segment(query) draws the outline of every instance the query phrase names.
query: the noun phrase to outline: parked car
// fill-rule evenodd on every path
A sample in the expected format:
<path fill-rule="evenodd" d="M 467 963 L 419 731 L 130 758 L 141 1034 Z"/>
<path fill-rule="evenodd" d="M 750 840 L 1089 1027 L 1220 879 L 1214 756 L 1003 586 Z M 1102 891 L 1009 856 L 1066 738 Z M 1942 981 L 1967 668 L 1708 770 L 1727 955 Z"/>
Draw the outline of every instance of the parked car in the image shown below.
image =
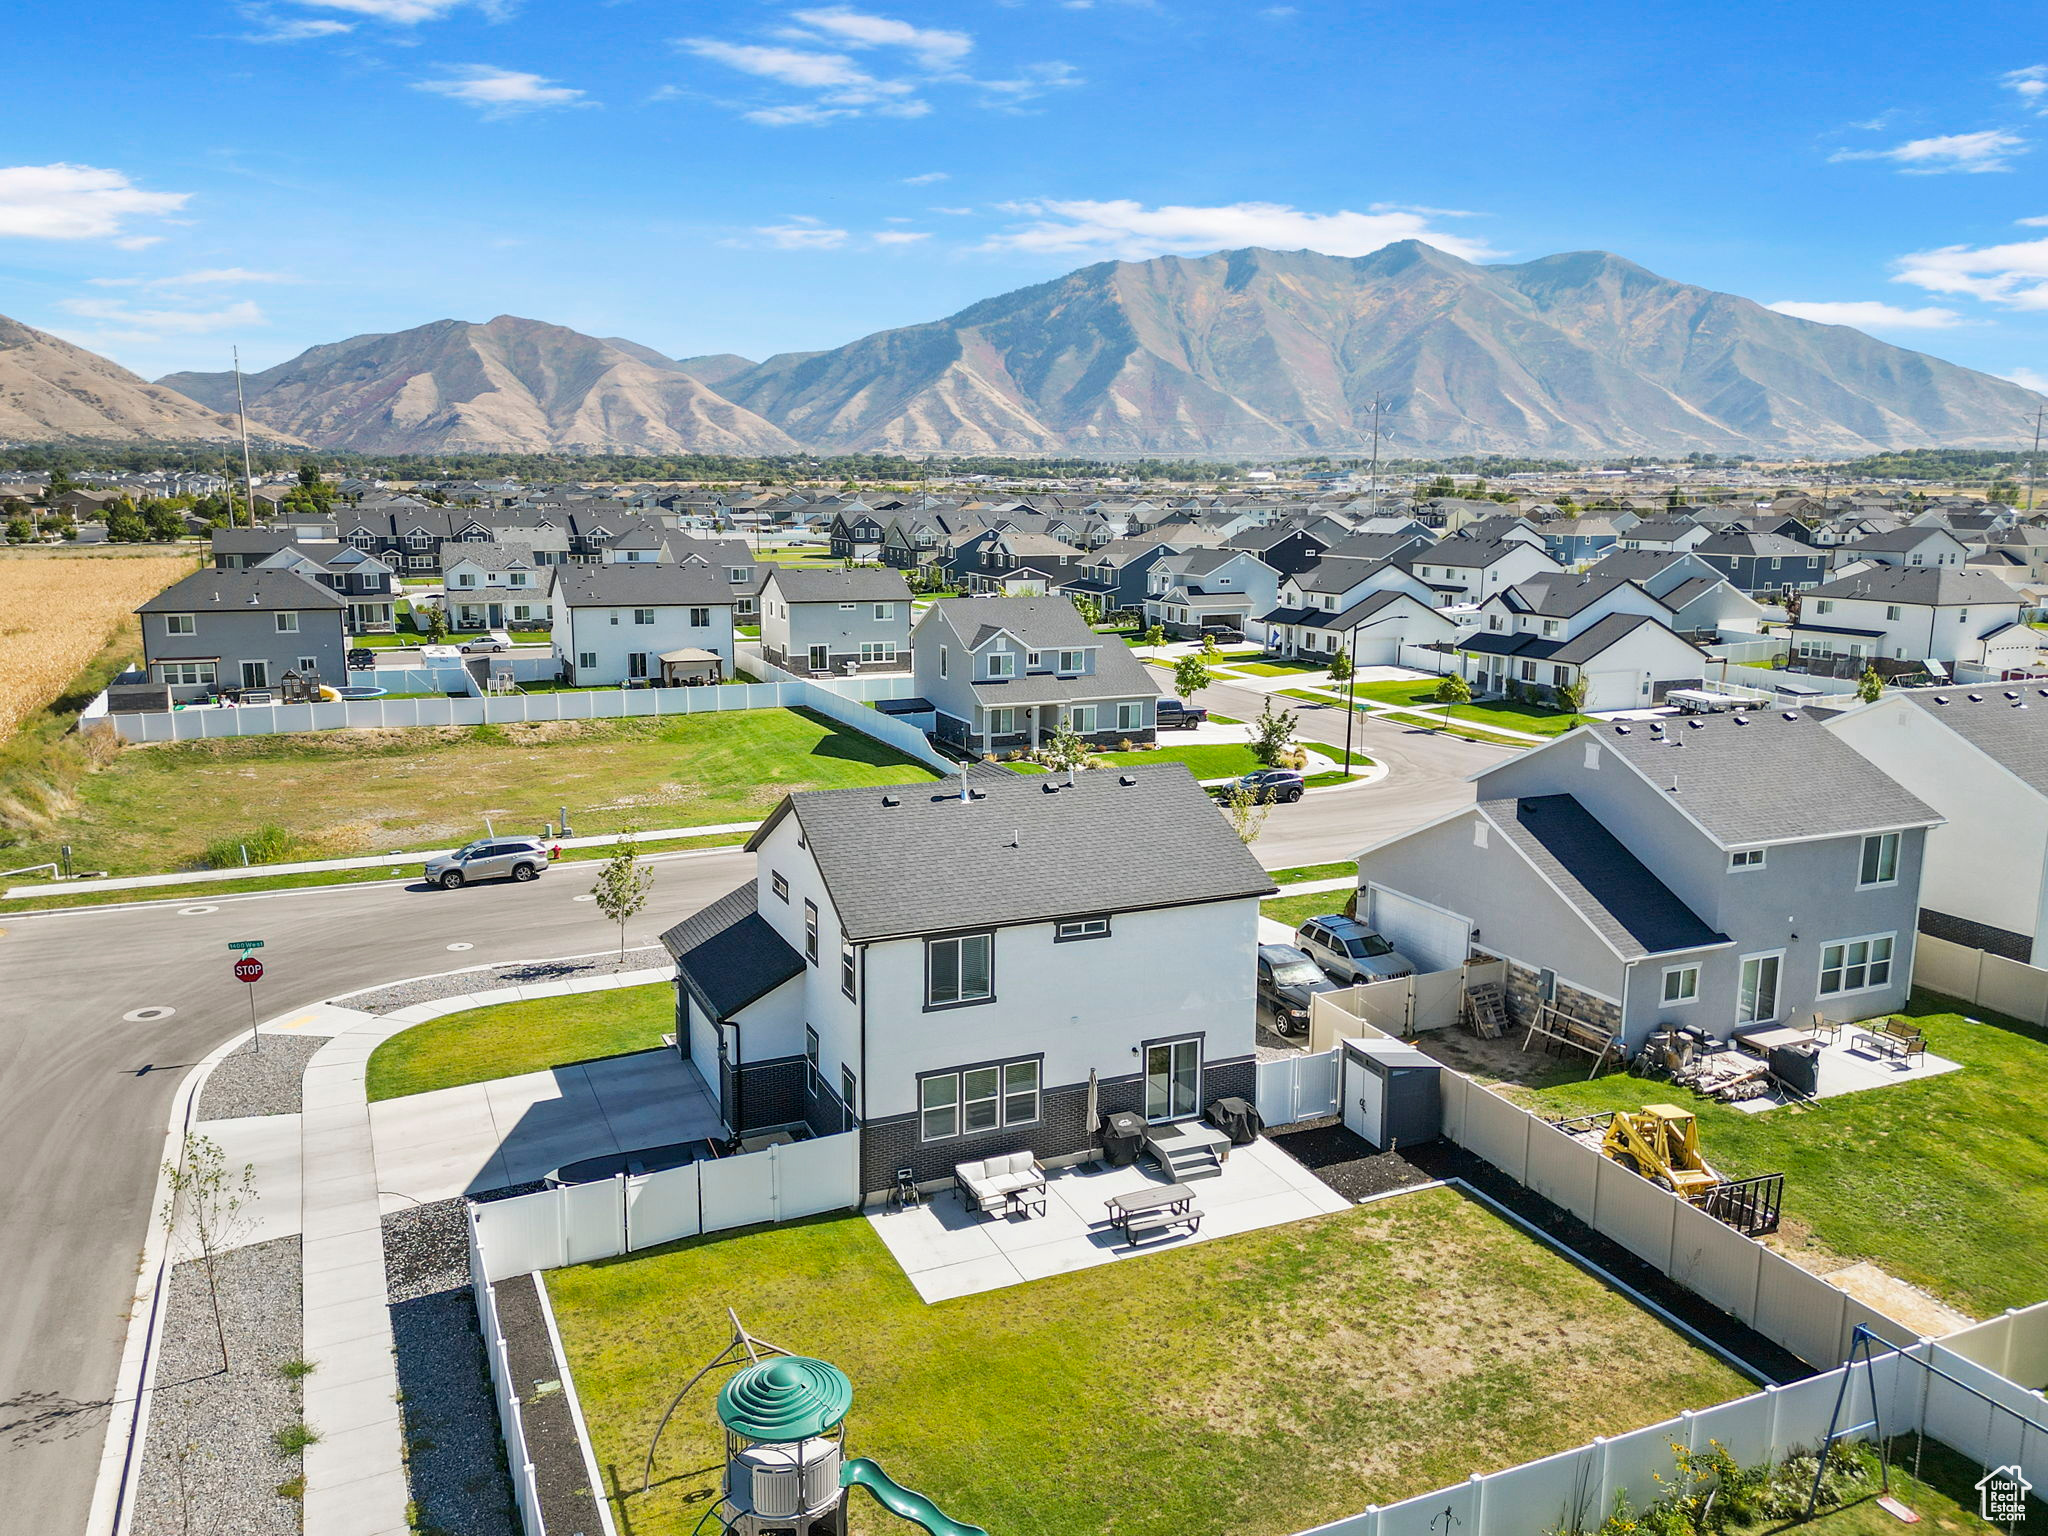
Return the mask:
<path fill-rule="evenodd" d="M 1339 989 L 1337 984 L 1303 950 L 1287 944 L 1262 944 L 1258 950 L 1257 995 L 1268 1009 L 1275 1029 L 1282 1034 L 1306 1033 L 1312 994 Z"/>
<path fill-rule="evenodd" d="M 346 667 L 350 670 L 361 670 L 374 669 L 377 664 L 375 649 L 368 647 L 353 647 L 348 650 L 346 657 Z"/>
<path fill-rule="evenodd" d="M 474 842 L 452 853 L 428 860 L 425 866 L 425 879 L 452 891 L 473 880 L 507 877 L 523 882 L 536 878 L 549 864 L 547 845 L 535 837 L 497 837 Z"/>
<path fill-rule="evenodd" d="M 1297 803 L 1305 792 L 1305 780 L 1300 772 L 1289 769 L 1261 769 L 1245 775 L 1229 785 L 1219 786 L 1216 792 L 1220 795 L 1227 794 L 1239 786 L 1249 789 L 1259 802 Z"/>
<path fill-rule="evenodd" d="M 1219 643 L 1242 643 L 1246 638 L 1241 630 L 1230 627 L 1205 627 L 1202 632 L 1203 639 L 1212 639 Z"/>
<path fill-rule="evenodd" d="M 1416 967 L 1383 936 L 1354 919 L 1334 914 L 1312 917 L 1301 925 L 1296 935 L 1297 945 L 1322 969 L 1341 983 L 1352 984 L 1398 978 L 1413 975 Z"/>
<path fill-rule="evenodd" d="M 1177 698 L 1164 696 L 1157 701 L 1155 718 L 1159 729 L 1192 729 L 1208 721 L 1208 713 L 1205 708 L 1189 705 Z"/>
<path fill-rule="evenodd" d="M 492 630 L 482 637 L 464 642 L 459 646 L 462 653 L 494 653 L 512 649 L 513 643 L 508 633 L 502 630 Z"/>

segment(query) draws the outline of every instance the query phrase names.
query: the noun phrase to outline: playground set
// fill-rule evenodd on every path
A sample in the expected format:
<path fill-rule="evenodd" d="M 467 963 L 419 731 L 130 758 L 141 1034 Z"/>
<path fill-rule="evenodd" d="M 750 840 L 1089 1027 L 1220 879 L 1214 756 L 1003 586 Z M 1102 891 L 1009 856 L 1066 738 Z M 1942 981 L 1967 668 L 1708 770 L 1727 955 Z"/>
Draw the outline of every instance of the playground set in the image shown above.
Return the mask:
<path fill-rule="evenodd" d="M 725 1432 L 726 1458 L 719 1499 L 704 1511 L 691 1536 L 710 1530 L 720 1536 L 847 1536 L 849 1489 L 862 1488 L 889 1513 L 933 1536 L 989 1536 L 983 1528 L 950 1519 L 927 1497 L 896 1482 L 873 1459 L 845 1456 L 846 1420 L 852 1407 L 852 1385 L 845 1374 L 825 1361 L 792 1353 L 748 1333 L 729 1308 L 733 1332 L 730 1342 L 686 1383 L 666 1409 L 648 1449 L 641 1492 L 647 1491 L 662 1433 L 686 1396 L 714 1371 L 738 1368 L 718 1393 L 715 1410 Z"/>

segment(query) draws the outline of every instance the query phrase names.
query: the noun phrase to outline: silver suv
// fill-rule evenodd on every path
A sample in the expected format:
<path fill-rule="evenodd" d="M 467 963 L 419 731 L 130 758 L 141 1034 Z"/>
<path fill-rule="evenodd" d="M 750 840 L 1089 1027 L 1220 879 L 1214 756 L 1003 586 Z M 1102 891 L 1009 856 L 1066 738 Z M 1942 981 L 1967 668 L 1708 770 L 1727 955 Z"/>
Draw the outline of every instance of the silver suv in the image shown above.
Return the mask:
<path fill-rule="evenodd" d="M 1311 918 L 1297 931 L 1296 942 L 1324 971 L 1342 983 L 1365 983 L 1414 975 L 1414 965 L 1397 951 L 1387 939 L 1356 920 L 1335 914 Z"/>
<path fill-rule="evenodd" d="M 425 879 L 452 891 L 473 880 L 508 877 L 521 882 L 532 880 L 546 869 L 549 858 L 547 847 L 540 839 L 532 837 L 500 837 L 474 842 L 452 853 L 431 858 L 425 865 Z"/>

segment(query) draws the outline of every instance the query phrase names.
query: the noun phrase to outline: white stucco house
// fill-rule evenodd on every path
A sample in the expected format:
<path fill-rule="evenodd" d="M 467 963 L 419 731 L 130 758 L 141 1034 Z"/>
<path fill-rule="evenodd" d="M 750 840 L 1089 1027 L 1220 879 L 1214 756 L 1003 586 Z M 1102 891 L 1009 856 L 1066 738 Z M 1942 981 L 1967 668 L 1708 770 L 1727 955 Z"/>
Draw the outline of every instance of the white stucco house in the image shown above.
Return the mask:
<path fill-rule="evenodd" d="M 598 564 L 557 568 L 553 646 L 567 678 L 577 685 L 613 685 L 674 679 L 730 676 L 733 665 L 733 589 L 718 572 L 701 565 Z"/>
<path fill-rule="evenodd" d="M 2023 599 L 2007 582 L 1984 572 L 1947 566 L 1870 566 L 1811 589 L 1804 596 L 1791 636 L 1794 655 L 1805 659 L 1858 658 L 1980 664 L 1997 670 L 2026 668 L 2039 650 L 2039 634 L 2019 622 Z"/>

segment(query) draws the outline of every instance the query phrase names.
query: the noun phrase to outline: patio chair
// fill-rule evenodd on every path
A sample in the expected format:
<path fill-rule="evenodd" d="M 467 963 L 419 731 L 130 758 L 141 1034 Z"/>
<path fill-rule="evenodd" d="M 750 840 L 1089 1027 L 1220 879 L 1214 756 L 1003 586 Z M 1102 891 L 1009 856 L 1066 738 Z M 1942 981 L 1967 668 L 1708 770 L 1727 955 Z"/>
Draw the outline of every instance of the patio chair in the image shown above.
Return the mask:
<path fill-rule="evenodd" d="M 983 1214 L 1006 1213 L 1016 1209 L 1043 1214 L 1046 1205 L 1042 1199 L 1047 1176 L 1033 1153 L 1029 1150 L 956 1165 L 954 1171 L 956 1187 L 970 1206 Z"/>

